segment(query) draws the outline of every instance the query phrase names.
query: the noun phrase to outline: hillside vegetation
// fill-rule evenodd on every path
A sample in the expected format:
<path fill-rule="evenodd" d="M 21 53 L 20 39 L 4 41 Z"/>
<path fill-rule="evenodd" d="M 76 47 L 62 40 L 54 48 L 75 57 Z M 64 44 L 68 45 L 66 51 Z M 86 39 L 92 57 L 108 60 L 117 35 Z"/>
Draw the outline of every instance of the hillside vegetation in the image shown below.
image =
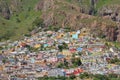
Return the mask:
<path fill-rule="evenodd" d="M 8 19 L 4 19 L 4 18 L 1 14 L 0 21 L 0 37 L 1 41 L 3 39 L 10 39 L 8 38 L 13 39 L 19 39 L 22 35 L 27 33 L 29 32 L 28 29 L 32 27 L 32 22 L 37 18 L 35 17 L 39 17 L 41 14 L 41 12 L 39 11 L 35 12 L 34 9 L 34 7 L 39 0 L 22 0 L 21 1 L 21 3 L 17 5 L 10 3 L 10 0 L 3 0 L 8 4 L 8 5 L 14 7 L 11 9 L 11 13 L 9 21 Z M 20 0 L 11 0 L 12 1 L 20 1 Z M 21 8 L 18 8 L 19 7 Z"/>

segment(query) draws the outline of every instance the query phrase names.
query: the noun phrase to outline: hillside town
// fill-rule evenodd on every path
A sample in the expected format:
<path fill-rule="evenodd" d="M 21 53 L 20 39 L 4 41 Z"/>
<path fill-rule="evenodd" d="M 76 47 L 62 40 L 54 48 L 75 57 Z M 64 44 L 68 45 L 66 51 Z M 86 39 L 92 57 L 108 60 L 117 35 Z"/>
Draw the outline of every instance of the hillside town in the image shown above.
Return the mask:
<path fill-rule="evenodd" d="M 77 76 L 85 72 L 89 73 L 90 74 L 99 74 L 104 75 L 112 73 L 119 75 L 120 75 L 120 50 L 113 45 L 109 46 L 108 47 L 109 43 L 106 42 L 100 38 L 92 35 L 93 34 L 89 33 L 89 29 L 83 28 L 81 30 L 73 31 L 66 31 L 65 29 L 61 29 L 56 32 L 54 31 L 49 30 L 45 31 L 41 30 L 40 32 L 33 34 L 29 37 L 24 36 L 24 39 L 12 42 L 13 41 L 1 42 L 0 45 L 0 49 L 1 47 L 0 54 L 0 80 L 36 80 L 40 77 L 48 76 L 49 77 L 53 76 L 54 77 L 62 76 L 69 77 L 70 75 L 74 75 Z M 115 60 L 119 60 L 119 61 L 115 63 L 110 60 Z"/>

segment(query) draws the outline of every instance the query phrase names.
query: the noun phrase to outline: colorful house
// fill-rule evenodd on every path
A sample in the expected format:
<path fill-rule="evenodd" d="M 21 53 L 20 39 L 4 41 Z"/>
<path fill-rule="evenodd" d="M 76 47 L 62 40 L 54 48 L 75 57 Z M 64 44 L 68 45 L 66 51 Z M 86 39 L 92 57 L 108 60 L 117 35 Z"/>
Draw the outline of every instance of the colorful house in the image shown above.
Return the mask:
<path fill-rule="evenodd" d="M 3 71 L 3 66 L 0 66 L 0 71 Z"/>
<path fill-rule="evenodd" d="M 44 44 L 44 47 L 48 47 L 48 44 Z"/>
<path fill-rule="evenodd" d="M 46 60 L 49 62 L 57 62 L 58 60 L 58 58 L 57 57 L 53 57 Z"/>
<path fill-rule="evenodd" d="M 58 59 L 64 58 L 64 55 L 60 54 L 58 55 L 57 56 Z"/>
<path fill-rule="evenodd" d="M 76 51 L 76 49 L 75 48 L 71 48 L 70 51 L 71 53 L 75 53 Z"/>
<path fill-rule="evenodd" d="M 79 68 L 78 68 L 76 69 L 75 69 L 73 73 L 74 75 L 78 75 L 83 72 L 84 72 L 84 70 Z"/>
<path fill-rule="evenodd" d="M 42 46 L 40 44 L 36 44 L 35 46 L 34 44 L 34 48 L 40 48 Z"/>
<path fill-rule="evenodd" d="M 72 37 L 74 39 L 78 39 L 78 34 L 73 34 Z"/>
<path fill-rule="evenodd" d="M 57 37 L 57 38 L 61 38 L 65 36 L 65 34 L 64 33 L 60 33 Z"/>
<path fill-rule="evenodd" d="M 77 50 L 78 52 L 82 52 L 80 51 L 84 50 L 80 47 L 78 47 Z"/>
<path fill-rule="evenodd" d="M 35 63 L 35 59 L 33 58 L 31 58 L 31 63 Z"/>
<path fill-rule="evenodd" d="M 63 55 L 68 56 L 72 56 L 71 52 L 68 50 L 63 50 L 62 53 Z"/>

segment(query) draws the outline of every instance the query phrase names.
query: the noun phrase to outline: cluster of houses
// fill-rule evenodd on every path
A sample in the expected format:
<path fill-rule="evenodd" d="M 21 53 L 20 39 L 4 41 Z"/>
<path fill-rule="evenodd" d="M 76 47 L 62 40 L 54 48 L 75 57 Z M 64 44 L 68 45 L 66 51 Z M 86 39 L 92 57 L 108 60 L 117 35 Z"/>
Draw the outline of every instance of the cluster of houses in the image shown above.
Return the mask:
<path fill-rule="evenodd" d="M 69 76 L 72 74 L 76 75 L 80 75 L 81 73 L 86 72 L 94 74 L 106 74 L 111 73 L 120 74 L 120 65 L 113 64 L 109 64 L 107 60 L 116 57 L 119 59 L 120 59 L 120 51 L 113 48 L 115 48 L 116 47 L 106 48 L 105 42 L 101 40 L 101 39 L 97 37 L 93 37 L 93 35 L 89 33 L 89 30 L 84 28 L 80 30 L 67 32 L 63 29 L 58 30 L 57 32 L 53 31 L 42 31 L 35 34 L 30 37 L 26 37 L 22 40 L 20 40 L 12 42 L 7 42 L 7 45 L 2 43 L 0 45 L 3 48 L 0 53 L 0 80 L 9 80 L 7 79 L 15 80 L 34 80 L 38 78 L 38 77 L 51 76 L 56 76 L 54 77 L 61 76 Z M 74 59 L 79 58 L 81 59 L 82 65 L 77 67 L 65 69 L 66 68 L 58 68 L 57 65 L 62 62 L 64 62 L 64 59 L 66 59 L 70 64 L 71 58 L 75 57 L 74 58 Z"/>

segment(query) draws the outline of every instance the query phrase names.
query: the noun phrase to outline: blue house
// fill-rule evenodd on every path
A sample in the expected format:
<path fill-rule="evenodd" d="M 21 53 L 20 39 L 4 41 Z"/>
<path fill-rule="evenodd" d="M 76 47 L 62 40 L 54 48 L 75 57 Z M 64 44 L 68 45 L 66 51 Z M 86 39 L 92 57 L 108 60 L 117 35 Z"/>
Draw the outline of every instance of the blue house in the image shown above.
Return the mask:
<path fill-rule="evenodd" d="M 64 55 L 60 54 L 56 56 L 58 57 L 56 58 L 60 59 L 66 57 Z"/>
<path fill-rule="evenodd" d="M 83 49 L 84 48 L 79 47 L 78 46 L 77 51 L 81 52 Z"/>
<path fill-rule="evenodd" d="M 31 63 L 35 63 L 35 59 L 33 58 L 31 58 Z"/>
<path fill-rule="evenodd" d="M 72 37 L 74 39 L 78 39 L 78 34 L 73 34 Z"/>
<path fill-rule="evenodd" d="M 48 44 L 44 44 L 44 47 L 48 47 Z"/>

